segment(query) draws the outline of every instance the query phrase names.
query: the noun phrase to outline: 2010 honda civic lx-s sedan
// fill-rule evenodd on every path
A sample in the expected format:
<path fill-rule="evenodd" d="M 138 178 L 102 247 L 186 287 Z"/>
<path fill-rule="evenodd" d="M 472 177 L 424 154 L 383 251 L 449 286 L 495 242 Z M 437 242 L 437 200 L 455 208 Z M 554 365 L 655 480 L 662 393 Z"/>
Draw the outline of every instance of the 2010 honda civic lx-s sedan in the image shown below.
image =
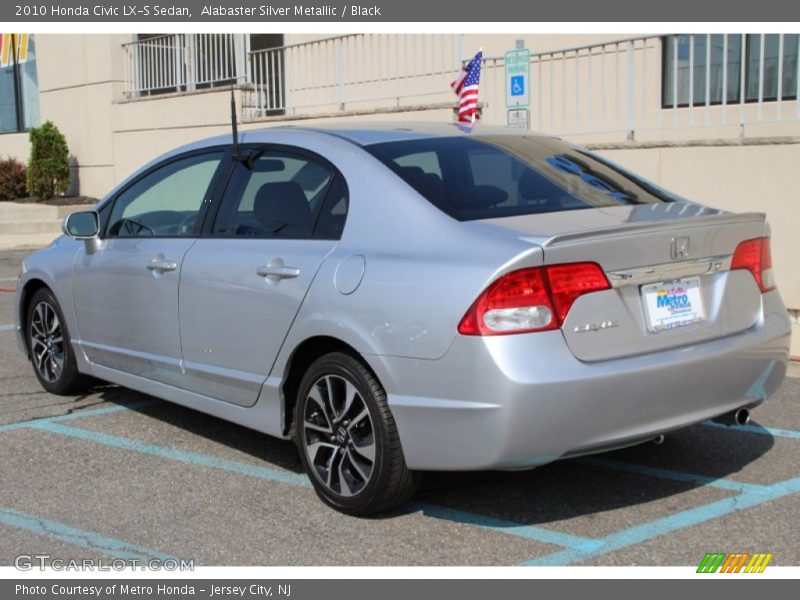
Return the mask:
<path fill-rule="evenodd" d="M 25 259 L 17 293 L 19 342 L 43 387 L 54 393 L 72 393 L 92 377 L 126 386 L 296 443 L 307 474 L 322 500 L 348 514 L 368 514 L 399 504 L 412 495 L 422 470 L 526 469 L 558 459 L 631 445 L 710 418 L 740 420 L 775 391 L 786 373 L 790 323 L 773 279 L 767 223 L 763 214 L 731 214 L 686 201 L 591 153 L 554 138 L 503 129 L 397 124 L 390 126 L 267 129 L 195 143 L 162 156 L 124 181 L 91 211 L 70 215 L 64 225 L 66 235 Z"/>

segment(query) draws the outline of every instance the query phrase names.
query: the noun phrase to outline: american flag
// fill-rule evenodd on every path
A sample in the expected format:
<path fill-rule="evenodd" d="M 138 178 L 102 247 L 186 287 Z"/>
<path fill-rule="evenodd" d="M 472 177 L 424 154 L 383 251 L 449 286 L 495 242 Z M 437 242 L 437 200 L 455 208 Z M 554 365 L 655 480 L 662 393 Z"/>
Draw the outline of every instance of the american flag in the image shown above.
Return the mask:
<path fill-rule="evenodd" d="M 459 123 L 473 123 L 479 116 L 477 111 L 480 74 L 482 62 L 482 51 L 479 51 L 461 72 L 458 78 L 451 83 L 451 87 L 455 93 L 459 98 L 460 103 L 458 117 Z"/>

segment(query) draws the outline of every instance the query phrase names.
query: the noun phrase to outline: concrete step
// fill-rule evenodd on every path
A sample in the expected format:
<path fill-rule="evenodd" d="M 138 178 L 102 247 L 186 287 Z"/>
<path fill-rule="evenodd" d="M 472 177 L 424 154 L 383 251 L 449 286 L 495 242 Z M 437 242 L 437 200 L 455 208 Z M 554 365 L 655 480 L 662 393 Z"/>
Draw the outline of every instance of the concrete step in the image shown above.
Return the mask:
<path fill-rule="evenodd" d="M 0 221 L 0 235 L 11 234 L 17 235 L 22 234 L 57 233 L 61 231 L 62 219 L 50 219 L 48 220 Z"/>
<path fill-rule="evenodd" d="M 39 233 L 37 234 L 8 234 L 0 235 L 0 250 L 23 249 L 34 249 L 43 248 L 47 246 L 60 235 L 56 233 Z"/>
<path fill-rule="evenodd" d="M 58 208 L 60 207 L 53 206 L 30 204 L 24 204 L 9 202 L 0 202 L 0 223 L 5 222 L 40 221 L 53 219 L 57 219 L 59 215 Z"/>
<path fill-rule="evenodd" d="M 45 247 L 61 234 L 61 224 L 65 216 L 74 212 L 91 209 L 92 205 L 79 205 L 53 206 L 24 203 L 0 202 L 0 250 L 15 249 L 32 249 Z"/>
<path fill-rule="evenodd" d="M 0 202 L 0 223 L 7 222 L 40 221 L 44 221 L 54 219 L 62 219 L 69 214 L 83 210 L 88 210 L 92 208 L 92 205 L 75 205 L 55 206 L 8 202 Z"/>

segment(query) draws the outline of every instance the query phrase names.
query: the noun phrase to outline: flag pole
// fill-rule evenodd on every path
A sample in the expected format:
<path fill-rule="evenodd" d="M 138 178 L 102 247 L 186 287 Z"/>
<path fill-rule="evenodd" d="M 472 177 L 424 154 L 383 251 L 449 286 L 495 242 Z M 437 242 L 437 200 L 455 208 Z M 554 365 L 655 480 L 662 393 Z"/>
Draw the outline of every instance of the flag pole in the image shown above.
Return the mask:
<path fill-rule="evenodd" d="M 475 125 L 477 110 L 477 106 L 476 108 L 476 112 L 472 113 L 471 118 L 471 124 Z M 481 61 L 478 69 L 482 69 L 482 47 L 483 46 L 479 47 L 479 52 L 481 55 Z"/>

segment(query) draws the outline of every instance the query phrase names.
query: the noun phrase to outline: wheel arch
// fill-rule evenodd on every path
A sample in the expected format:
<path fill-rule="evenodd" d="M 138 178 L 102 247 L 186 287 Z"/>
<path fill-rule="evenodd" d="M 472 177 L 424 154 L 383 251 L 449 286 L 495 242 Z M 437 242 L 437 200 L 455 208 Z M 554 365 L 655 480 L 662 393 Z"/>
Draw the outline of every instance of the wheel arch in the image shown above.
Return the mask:
<path fill-rule="evenodd" d="M 282 430 L 284 435 L 294 438 L 294 412 L 297 394 L 301 380 L 308 369 L 316 360 L 325 355 L 334 352 L 341 352 L 349 355 L 362 363 L 383 387 L 384 384 L 373 368 L 361 353 L 348 343 L 338 338 L 327 335 L 318 335 L 306 339 L 296 346 L 287 361 L 281 386 L 281 394 L 283 405 L 283 419 Z"/>
<path fill-rule="evenodd" d="M 25 340 L 25 353 L 30 359 L 30 348 L 27 340 L 28 314 L 28 307 L 31 299 L 37 291 L 44 288 L 50 290 L 51 293 L 54 293 L 52 289 L 44 280 L 37 277 L 34 277 L 25 282 L 20 292 L 20 297 L 17 309 L 19 321 Z"/>

